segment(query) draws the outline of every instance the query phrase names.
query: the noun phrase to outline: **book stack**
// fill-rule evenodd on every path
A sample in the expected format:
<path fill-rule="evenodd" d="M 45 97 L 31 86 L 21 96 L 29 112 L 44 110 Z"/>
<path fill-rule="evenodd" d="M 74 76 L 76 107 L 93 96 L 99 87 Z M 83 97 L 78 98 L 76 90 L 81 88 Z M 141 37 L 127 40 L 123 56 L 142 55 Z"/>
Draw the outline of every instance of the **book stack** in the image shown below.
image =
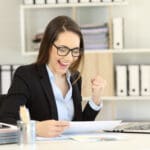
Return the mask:
<path fill-rule="evenodd" d="M 106 24 L 102 25 L 87 25 L 81 26 L 81 31 L 83 35 L 85 45 L 85 49 L 91 50 L 94 49 L 107 49 L 109 46 L 108 30 L 108 25 Z"/>
<path fill-rule="evenodd" d="M 18 142 L 18 128 L 15 126 L 3 123 L 0 123 L 0 144 L 16 143 Z"/>

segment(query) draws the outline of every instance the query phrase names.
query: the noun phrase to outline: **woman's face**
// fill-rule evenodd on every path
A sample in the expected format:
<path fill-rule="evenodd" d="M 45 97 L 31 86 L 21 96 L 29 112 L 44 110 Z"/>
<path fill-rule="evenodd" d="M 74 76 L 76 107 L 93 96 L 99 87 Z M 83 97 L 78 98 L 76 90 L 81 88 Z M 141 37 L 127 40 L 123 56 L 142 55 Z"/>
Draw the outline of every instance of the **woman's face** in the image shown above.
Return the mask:
<path fill-rule="evenodd" d="M 56 46 L 52 45 L 52 49 L 50 49 L 48 65 L 54 74 L 58 74 L 63 75 L 67 72 L 72 63 L 74 63 L 78 58 L 79 57 L 74 57 L 72 56 L 72 52 L 70 51 L 67 56 L 62 56 L 58 55 L 57 48 L 58 47 L 66 47 L 70 49 L 72 49 L 77 48 L 74 50 L 79 50 L 80 46 L 80 39 L 78 35 L 77 34 L 70 31 L 67 31 L 63 32 L 59 34 L 57 40 L 52 44 L 56 44 L 54 45 Z"/>

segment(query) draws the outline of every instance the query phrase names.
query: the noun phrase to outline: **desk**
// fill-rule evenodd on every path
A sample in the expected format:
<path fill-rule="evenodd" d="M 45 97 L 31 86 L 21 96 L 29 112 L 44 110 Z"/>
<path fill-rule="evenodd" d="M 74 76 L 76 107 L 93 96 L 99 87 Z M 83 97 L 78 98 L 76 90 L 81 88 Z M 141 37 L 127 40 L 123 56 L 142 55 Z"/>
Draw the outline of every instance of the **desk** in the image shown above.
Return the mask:
<path fill-rule="evenodd" d="M 80 149 L 85 150 L 150 150 L 150 134 L 130 134 L 118 133 L 114 133 L 112 134 L 119 135 L 127 137 L 126 138 L 122 140 L 114 141 L 108 141 L 90 142 L 79 142 L 71 140 L 61 141 L 37 141 L 34 147 L 26 145 L 28 146 L 21 147 L 21 146 L 16 144 L 2 145 L 0 146 L 0 150 L 82 150 Z"/>

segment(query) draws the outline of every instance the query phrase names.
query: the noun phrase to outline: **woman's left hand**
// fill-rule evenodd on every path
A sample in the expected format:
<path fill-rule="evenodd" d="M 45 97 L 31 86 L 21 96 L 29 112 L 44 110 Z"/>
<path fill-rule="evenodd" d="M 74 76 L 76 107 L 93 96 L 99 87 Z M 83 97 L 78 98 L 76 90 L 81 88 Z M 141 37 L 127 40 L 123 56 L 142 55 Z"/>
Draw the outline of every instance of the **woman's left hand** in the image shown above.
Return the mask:
<path fill-rule="evenodd" d="M 91 79 L 92 89 L 92 98 L 93 102 L 97 105 L 100 105 L 101 101 L 100 100 L 100 96 L 102 95 L 102 91 L 103 92 L 106 85 L 106 80 L 105 80 L 99 75 L 95 76 L 95 77 Z"/>

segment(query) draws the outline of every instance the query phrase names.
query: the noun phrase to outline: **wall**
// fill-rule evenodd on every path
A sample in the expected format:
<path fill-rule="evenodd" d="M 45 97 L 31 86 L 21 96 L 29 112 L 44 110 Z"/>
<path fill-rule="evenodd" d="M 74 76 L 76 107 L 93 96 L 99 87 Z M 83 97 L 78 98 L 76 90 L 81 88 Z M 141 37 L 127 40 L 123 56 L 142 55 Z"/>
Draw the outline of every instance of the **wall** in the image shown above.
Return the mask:
<path fill-rule="evenodd" d="M 113 12 L 114 12 L 114 16 L 120 16 L 120 15 L 124 16 L 125 38 L 125 48 L 150 48 L 150 41 L 149 43 L 150 35 L 150 31 L 149 26 L 150 28 L 150 22 L 149 17 L 150 11 L 149 7 L 150 5 L 150 1 L 148 0 L 126 0 L 128 1 L 128 5 L 123 7 L 116 7 Z M 119 14 L 118 12 L 119 10 Z"/>
<path fill-rule="evenodd" d="M 35 56 L 29 57 L 24 56 L 21 54 L 20 45 L 20 12 L 19 8 L 21 1 L 22 0 L 0 0 L 0 64 L 9 64 L 11 63 L 16 64 L 20 64 L 29 63 L 35 60 Z"/>
<path fill-rule="evenodd" d="M 0 64 L 14 63 L 29 63 L 35 60 L 35 56 L 24 56 L 21 54 L 20 37 L 20 9 L 19 5 L 21 4 L 21 0 L 1 0 L 0 3 Z M 148 0 L 128 0 L 129 5 L 121 7 L 117 7 L 113 8 L 114 16 L 121 16 L 119 15 L 125 16 L 125 47 L 128 48 L 150 48 L 150 41 L 149 43 L 150 36 L 148 28 L 149 28 L 150 24 L 149 16 L 150 12 L 149 5 L 150 5 L 150 1 Z M 97 20 L 97 16 L 95 17 L 98 13 L 95 12 L 96 10 L 92 8 L 91 12 L 92 12 L 91 16 L 93 21 Z M 84 17 L 86 15 L 87 19 L 86 20 L 91 17 L 87 17 L 86 10 L 84 12 L 80 11 L 79 10 L 80 15 Z M 99 18 L 104 17 L 106 17 L 102 15 L 104 11 L 100 12 Z M 81 24 L 82 23 L 82 19 L 80 19 Z"/>

